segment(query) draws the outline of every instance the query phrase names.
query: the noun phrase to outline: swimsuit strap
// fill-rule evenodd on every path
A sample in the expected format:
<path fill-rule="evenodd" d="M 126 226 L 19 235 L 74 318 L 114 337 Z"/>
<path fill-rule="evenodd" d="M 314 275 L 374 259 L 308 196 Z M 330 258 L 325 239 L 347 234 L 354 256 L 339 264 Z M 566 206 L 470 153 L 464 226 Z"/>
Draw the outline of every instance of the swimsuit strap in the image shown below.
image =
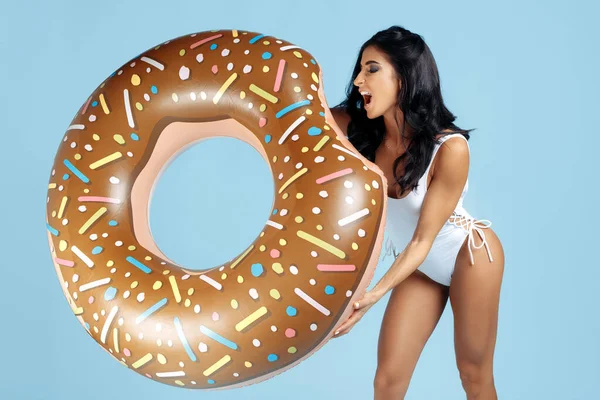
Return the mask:
<path fill-rule="evenodd" d="M 473 217 L 469 218 L 463 215 L 459 215 L 454 211 L 453 214 L 448 221 L 455 226 L 465 228 L 468 232 L 469 242 L 468 246 L 471 260 L 471 265 L 474 265 L 474 260 L 471 247 L 478 249 L 484 246 L 486 247 L 487 252 L 490 262 L 493 262 L 493 260 L 489 246 L 489 244 L 482 229 L 491 227 L 492 223 L 488 220 L 475 220 Z M 477 246 L 475 244 L 473 234 L 473 229 L 477 232 L 483 241 L 481 245 Z"/>

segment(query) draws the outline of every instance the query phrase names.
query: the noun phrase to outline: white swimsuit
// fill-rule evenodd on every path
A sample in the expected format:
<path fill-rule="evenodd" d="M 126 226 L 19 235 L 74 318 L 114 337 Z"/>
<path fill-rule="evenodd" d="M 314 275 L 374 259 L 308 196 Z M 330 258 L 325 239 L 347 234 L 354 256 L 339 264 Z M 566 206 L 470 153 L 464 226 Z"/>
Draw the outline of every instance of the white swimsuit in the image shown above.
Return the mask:
<path fill-rule="evenodd" d="M 491 222 L 487 220 L 476 220 L 463 208 L 463 199 L 468 190 L 468 180 L 452 215 L 443 226 L 435 239 L 425 261 L 417 268 L 433 280 L 443 285 L 450 286 L 457 256 L 465 238 L 469 237 L 469 250 L 472 265 L 474 263 L 471 247 L 476 248 L 486 247 L 489 259 L 493 261 L 483 229 L 491 227 Z M 385 256 L 393 254 L 398 257 L 398 249 L 403 250 L 411 240 L 417 225 L 421 209 L 427 190 L 427 180 L 432 162 L 420 179 L 418 188 L 412 191 L 406 196 L 400 199 L 388 197 L 388 208 L 386 222 L 386 228 L 388 236 Z M 467 139 L 461 134 L 450 134 L 440 138 L 440 143 L 435 145 L 432 160 L 433 161 L 438 149 L 445 140 L 457 136 L 461 137 L 468 143 Z M 484 242 L 479 246 L 475 246 L 473 231 L 477 232 Z"/>

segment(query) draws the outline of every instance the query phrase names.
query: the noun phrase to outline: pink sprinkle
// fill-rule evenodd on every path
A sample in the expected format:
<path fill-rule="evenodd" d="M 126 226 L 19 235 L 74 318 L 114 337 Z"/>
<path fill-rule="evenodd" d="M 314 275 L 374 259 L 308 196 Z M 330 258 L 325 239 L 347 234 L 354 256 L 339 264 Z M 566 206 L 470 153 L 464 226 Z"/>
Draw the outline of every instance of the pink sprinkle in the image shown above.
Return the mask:
<path fill-rule="evenodd" d="M 285 60 L 281 59 L 279 63 L 278 69 L 274 85 L 274 92 L 278 92 L 281 86 L 282 79 L 285 65 Z"/>
<path fill-rule="evenodd" d="M 261 127 L 261 128 L 265 126 L 267 121 L 267 119 L 263 117 L 262 116 L 259 120 L 259 127 Z"/>
<path fill-rule="evenodd" d="M 65 260 L 60 258 L 55 257 L 55 261 L 60 265 L 66 266 L 68 267 L 72 267 L 74 266 L 74 262 L 69 260 Z"/>
<path fill-rule="evenodd" d="M 291 328 L 287 328 L 285 332 L 286 337 L 291 338 L 295 337 L 296 333 L 296 331 L 295 330 Z"/>
<path fill-rule="evenodd" d="M 88 300 L 89 304 L 92 304 L 93 303 L 95 299 L 94 300 L 94 296 L 90 296 Z"/>
<path fill-rule="evenodd" d="M 99 196 L 79 196 L 78 199 L 81 202 L 105 202 L 109 203 L 118 204 L 120 203 L 120 200 L 116 198 L 112 198 Z"/>
<path fill-rule="evenodd" d="M 354 171 L 350 168 L 346 168 L 346 169 L 341 170 L 328 175 L 322 177 L 316 180 L 316 184 L 321 184 L 340 177 L 343 176 L 347 175 L 353 172 Z"/>
<path fill-rule="evenodd" d="M 212 70 L 213 74 L 217 74 L 218 70 L 218 69 L 217 65 L 213 65 Z"/>
<path fill-rule="evenodd" d="M 131 355 L 131 353 L 129 349 L 128 348 L 124 348 L 123 351 L 125 355 L 125 356 L 130 357 Z"/>
<path fill-rule="evenodd" d="M 279 250 L 275 249 L 272 249 L 270 252 L 270 254 L 272 258 L 276 258 L 280 257 L 281 254 Z"/>
<path fill-rule="evenodd" d="M 152 378 L 153 377 L 149 374 L 147 373 L 145 374 L 148 378 Z"/>
<path fill-rule="evenodd" d="M 219 319 L 219 314 L 217 312 L 213 312 L 212 317 L 213 321 L 218 321 Z"/>
<path fill-rule="evenodd" d="M 213 40 L 222 36 L 224 35 L 222 34 L 218 34 L 201 40 L 192 44 L 189 49 L 193 49 L 205 43 Z"/>

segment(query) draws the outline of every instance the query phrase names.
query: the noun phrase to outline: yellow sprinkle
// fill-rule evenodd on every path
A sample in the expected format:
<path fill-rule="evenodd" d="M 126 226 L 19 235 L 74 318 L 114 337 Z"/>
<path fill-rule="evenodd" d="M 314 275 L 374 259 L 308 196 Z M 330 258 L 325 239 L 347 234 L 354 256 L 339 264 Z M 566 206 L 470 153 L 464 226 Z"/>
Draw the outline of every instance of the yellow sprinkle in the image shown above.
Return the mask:
<path fill-rule="evenodd" d="M 264 41 L 263 42 L 264 45 L 269 45 L 270 43 L 270 41 L 266 40 Z"/>
<path fill-rule="evenodd" d="M 81 154 L 77 153 L 77 155 L 76 153 L 74 157 L 76 160 L 80 160 L 82 158 Z"/>
<path fill-rule="evenodd" d="M 185 49 L 181 49 L 179 52 L 180 57 L 181 56 L 184 56 L 186 52 Z"/>
<path fill-rule="evenodd" d="M 233 31 L 232 29 L 232 36 L 234 37 L 238 37 L 238 31 L 234 29 Z"/>
<path fill-rule="evenodd" d="M 294 51 L 293 53 L 296 57 L 300 59 L 302 58 L 302 54 L 298 51 Z"/>
<path fill-rule="evenodd" d="M 292 346 L 288 348 L 288 353 L 293 354 L 295 354 L 297 351 L 296 347 Z"/>
<path fill-rule="evenodd" d="M 302 153 L 305 153 L 309 151 L 309 148 L 305 146 L 301 149 Z"/>
<path fill-rule="evenodd" d="M 241 331 L 250 325 L 258 319 L 267 314 L 268 311 L 266 307 L 262 306 L 237 324 L 235 326 L 236 331 L 240 332 Z"/>
<path fill-rule="evenodd" d="M 187 292 L 188 296 L 192 296 L 194 293 L 195 289 L 193 288 L 189 288 Z"/>
<path fill-rule="evenodd" d="M 267 66 L 263 66 L 263 67 L 262 71 L 266 73 L 267 72 L 269 72 L 270 68 Z"/>
<path fill-rule="evenodd" d="M 279 300 L 281 296 L 278 290 L 276 289 L 271 289 L 270 292 L 271 297 L 275 299 L 275 300 Z"/>
<path fill-rule="evenodd" d="M 222 273 L 221 278 L 223 280 L 225 280 L 227 278 L 227 274 L 226 273 Z"/>
<path fill-rule="evenodd" d="M 99 97 L 100 102 L 104 113 L 106 114 L 110 114 L 110 111 L 107 104 L 105 99 L 104 94 L 100 94 Z"/>
<path fill-rule="evenodd" d="M 53 218 L 56 217 L 56 211 L 52 211 L 52 214 L 51 214 Z"/>
<path fill-rule="evenodd" d="M 123 139 L 123 136 L 122 136 L 117 133 L 112 138 L 116 140 L 114 141 L 120 144 L 125 144 L 125 139 Z"/>
<path fill-rule="evenodd" d="M 280 194 L 290 185 L 296 180 L 307 172 L 308 172 L 308 168 L 304 167 L 286 181 L 283 185 L 279 190 L 279 194 Z"/>
<path fill-rule="evenodd" d="M 303 193 L 297 193 L 296 196 L 297 199 L 302 199 L 304 197 Z"/>
<path fill-rule="evenodd" d="M 135 105 L 138 110 L 141 111 L 143 110 L 143 106 L 140 102 L 136 102 L 136 104 Z"/>
<path fill-rule="evenodd" d="M 148 261 L 149 261 L 153 258 L 150 256 L 145 256 L 144 259 Z M 134 245 L 133 247 L 135 247 Z"/>
<path fill-rule="evenodd" d="M 67 241 L 63 240 L 62 239 L 59 243 L 59 250 L 61 251 L 65 251 L 68 246 L 68 245 Z"/>
<path fill-rule="evenodd" d="M 78 233 L 81 234 L 85 233 L 90 226 L 95 222 L 103 215 L 107 212 L 107 208 L 105 207 L 101 207 L 100 209 L 85 222 L 79 230 Z"/>
<path fill-rule="evenodd" d="M 153 289 L 156 290 L 160 289 L 162 286 L 163 285 L 161 281 L 156 281 L 153 285 Z"/>
<path fill-rule="evenodd" d="M 245 361 L 244 365 L 248 368 L 251 368 L 252 367 L 252 363 L 248 361 Z"/>
<path fill-rule="evenodd" d="M 299 86 L 295 86 L 294 89 L 295 92 L 297 93 L 301 92 L 301 88 Z"/>
<path fill-rule="evenodd" d="M 233 309 L 237 309 L 238 307 L 238 302 L 234 299 L 232 299 L 231 302 L 231 306 Z"/>
<path fill-rule="evenodd" d="M 273 159 L 272 159 L 274 163 L 277 162 L 278 158 L 277 156 L 273 156 Z"/>
<path fill-rule="evenodd" d="M 119 353 L 120 352 L 119 347 L 119 341 L 118 328 L 114 328 L 113 331 L 113 340 L 114 344 L 115 352 Z"/>
<path fill-rule="evenodd" d="M 219 90 L 218 90 L 213 99 L 213 104 L 217 104 L 224 93 L 229 87 L 237 78 L 238 74 L 237 73 L 233 73 L 223 84 Z"/>
<path fill-rule="evenodd" d="M 114 265 L 114 261 L 113 260 L 109 260 L 106 264 L 107 267 L 112 267 Z"/>
<path fill-rule="evenodd" d="M 180 380 L 175 380 L 174 383 L 180 386 L 185 386 L 185 384 Z"/>
<path fill-rule="evenodd" d="M 314 71 L 311 75 L 312 78 L 315 83 L 319 83 L 319 80 L 317 75 Z"/>
<path fill-rule="evenodd" d="M 172 98 L 174 102 L 178 102 L 179 99 L 177 94 L 175 93 L 173 93 L 172 96 Z"/>
<path fill-rule="evenodd" d="M 135 245 L 130 245 L 129 247 L 128 245 L 128 250 L 133 251 L 136 249 Z"/>
<path fill-rule="evenodd" d="M 118 159 L 122 157 L 122 153 L 120 152 L 115 152 L 111 154 L 89 165 L 90 169 L 95 169 L 100 167 L 106 164 Z"/>
<path fill-rule="evenodd" d="M 139 75 L 135 74 L 133 74 L 131 78 L 131 81 L 132 85 L 137 86 L 139 86 L 141 83 L 141 79 Z"/>
<path fill-rule="evenodd" d="M 265 245 L 261 245 L 259 248 L 260 251 L 263 252 L 266 250 L 266 246 Z"/>
<path fill-rule="evenodd" d="M 93 140 L 98 141 L 100 140 L 100 138 L 98 134 L 94 134 L 92 135 L 93 139 Z"/>
<path fill-rule="evenodd" d="M 281 264 L 279 263 L 275 263 L 271 265 L 273 266 L 272 267 L 273 271 L 277 273 L 278 274 L 282 274 L 284 270 L 283 269 Z"/>
<path fill-rule="evenodd" d="M 166 358 L 163 354 L 159 353 L 157 355 L 157 359 L 159 363 L 163 365 L 167 363 L 167 359 Z"/>
<path fill-rule="evenodd" d="M 301 216 L 297 216 L 296 218 L 295 216 L 295 222 L 300 223 L 304 222 L 303 221 L 303 218 Z"/>
<path fill-rule="evenodd" d="M 83 314 L 84 310 L 82 307 L 78 307 L 74 309 L 73 310 L 73 311 L 75 315 L 79 315 Z"/>
<path fill-rule="evenodd" d="M 324 136 L 319 142 L 313 149 L 315 152 L 320 150 L 327 142 L 330 138 L 329 136 Z"/>
<path fill-rule="evenodd" d="M 170 270 L 165 270 L 161 273 L 166 276 L 166 275 L 170 274 Z"/>
<path fill-rule="evenodd" d="M 376 203 L 375 199 L 372 199 L 371 201 L 372 205 L 376 205 Z"/>
<path fill-rule="evenodd" d="M 58 218 L 62 218 L 63 216 L 64 210 L 68 200 L 68 198 L 67 196 L 63 196 L 61 202 L 58 213 Z"/>
<path fill-rule="evenodd" d="M 268 101 L 272 103 L 276 103 L 278 102 L 278 98 L 271 94 L 267 92 L 263 89 L 259 87 L 254 84 L 250 84 L 249 89 L 254 93 Z"/>
<path fill-rule="evenodd" d="M 259 108 L 260 111 L 263 112 L 266 110 L 267 106 L 265 104 L 261 104 Z"/>
<path fill-rule="evenodd" d="M 151 353 L 148 353 L 142 357 L 138 360 L 132 364 L 133 368 L 137 369 L 152 360 L 153 357 Z"/>
<path fill-rule="evenodd" d="M 129 333 L 126 333 L 125 338 L 126 336 L 126 341 L 129 342 L 131 341 L 131 337 Z"/>
<path fill-rule="evenodd" d="M 238 283 L 243 283 L 244 281 L 244 280 L 243 276 L 239 275 L 237 278 Z"/>
<path fill-rule="evenodd" d="M 184 303 L 185 307 L 190 307 L 191 305 L 191 301 L 188 297 L 188 299 L 186 299 Z"/>
<path fill-rule="evenodd" d="M 324 124 L 324 130 L 330 130 L 330 126 L 326 124 L 325 126 Z"/>
<path fill-rule="evenodd" d="M 240 98 L 243 99 L 247 96 L 246 95 L 245 91 L 241 91 L 240 94 Z"/>
<path fill-rule="evenodd" d="M 216 371 L 225 365 L 230 361 L 231 361 L 231 357 L 229 355 L 225 355 L 219 360 L 211 366 L 204 371 L 203 370 L 203 375 L 205 376 L 209 376 Z"/>
<path fill-rule="evenodd" d="M 132 290 L 133 289 L 134 289 L 138 286 L 139 282 L 137 281 L 133 281 L 135 282 L 132 282 L 130 286 Z"/>
<path fill-rule="evenodd" d="M 230 268 L 232 269 L 236 267 L 248 254 L 254 247 L 254 245 L 251 245 L 235 262 L 231 264 Z"/>
<path fill-rule="evenodd" d="M 279 243 L 281 246 L 285 246 L 287 243 L 287 241 L 283 238 L 282 237 L 279 241 Z"/>
<path fill-rule="evenodd" d="M 358 250 L 359 247 L 357 243 L 353 242 L 351 246 L 353 250 Z"/>
<path fill-rule="evenodd" d="M 303 231 L 297 231 L 297 236 L 321 248 L 342 259 L 346 257 L 345 253 L 341 250 L 330 244 L 318 238 Z"/>
<path fill-rule="evenodd" d="M 55 183 L 50 183 L 48 186 L 49 189 L 53 189 L 57 187 L 57 184 Z"/>
<path fill-rule="evenodd" d="M 366 191 L 371 191 L 371 186 L 369 184 L 365 184 L 364 186 Z"/>
<path fill-rule="evenodd" d="M 169 275 L 169 281 L 171 285 L 174 296 L 177 303 L 180 303 L 182 298 L 181 297 L 178 286 L 176 281 L 175 276 L 171 275 L 170 277 Z"/>
<path fill-rule="evenodd" d="M 323 226 L 319 224 L 319 225 L 316 226 L 317 230 L 322 231 L 323 230 Z"/>
<path fill-rule="evenodd" d="M 313 111 L 310 109 L 306 109 L 306 114 L 308 115 L 312 115 Z"/>
<path fill-rule="evenodd" d="M 282 196 L 282 200 L 283 198 L 284 200 L 288 198 L 289 196 L 289 194 L 288 193 L 284 193 Z"/>
<path fill-rule="evenodd" d="M 266 234 L 264 233 L 266 232 L 262 231 L 259 236 L 262 237 Z"/>
<path fill-rule="evenodd" d="M 85 194 L 89 193 L 89 189 L 87 187 L 85 190 L 84 188 L 84 193 L 87 193 Z"/>

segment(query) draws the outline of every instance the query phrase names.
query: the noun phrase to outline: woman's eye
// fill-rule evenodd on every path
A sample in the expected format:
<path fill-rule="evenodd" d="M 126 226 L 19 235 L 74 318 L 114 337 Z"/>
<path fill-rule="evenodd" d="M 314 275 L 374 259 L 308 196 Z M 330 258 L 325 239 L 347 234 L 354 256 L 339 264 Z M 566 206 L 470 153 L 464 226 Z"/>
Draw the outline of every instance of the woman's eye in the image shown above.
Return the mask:
<path fill-rule="evenodd" d="M 370 73 L 373 73 L 378 71 L 378 69 L 376 68 L 371 68 L 367 71 Z"/>

